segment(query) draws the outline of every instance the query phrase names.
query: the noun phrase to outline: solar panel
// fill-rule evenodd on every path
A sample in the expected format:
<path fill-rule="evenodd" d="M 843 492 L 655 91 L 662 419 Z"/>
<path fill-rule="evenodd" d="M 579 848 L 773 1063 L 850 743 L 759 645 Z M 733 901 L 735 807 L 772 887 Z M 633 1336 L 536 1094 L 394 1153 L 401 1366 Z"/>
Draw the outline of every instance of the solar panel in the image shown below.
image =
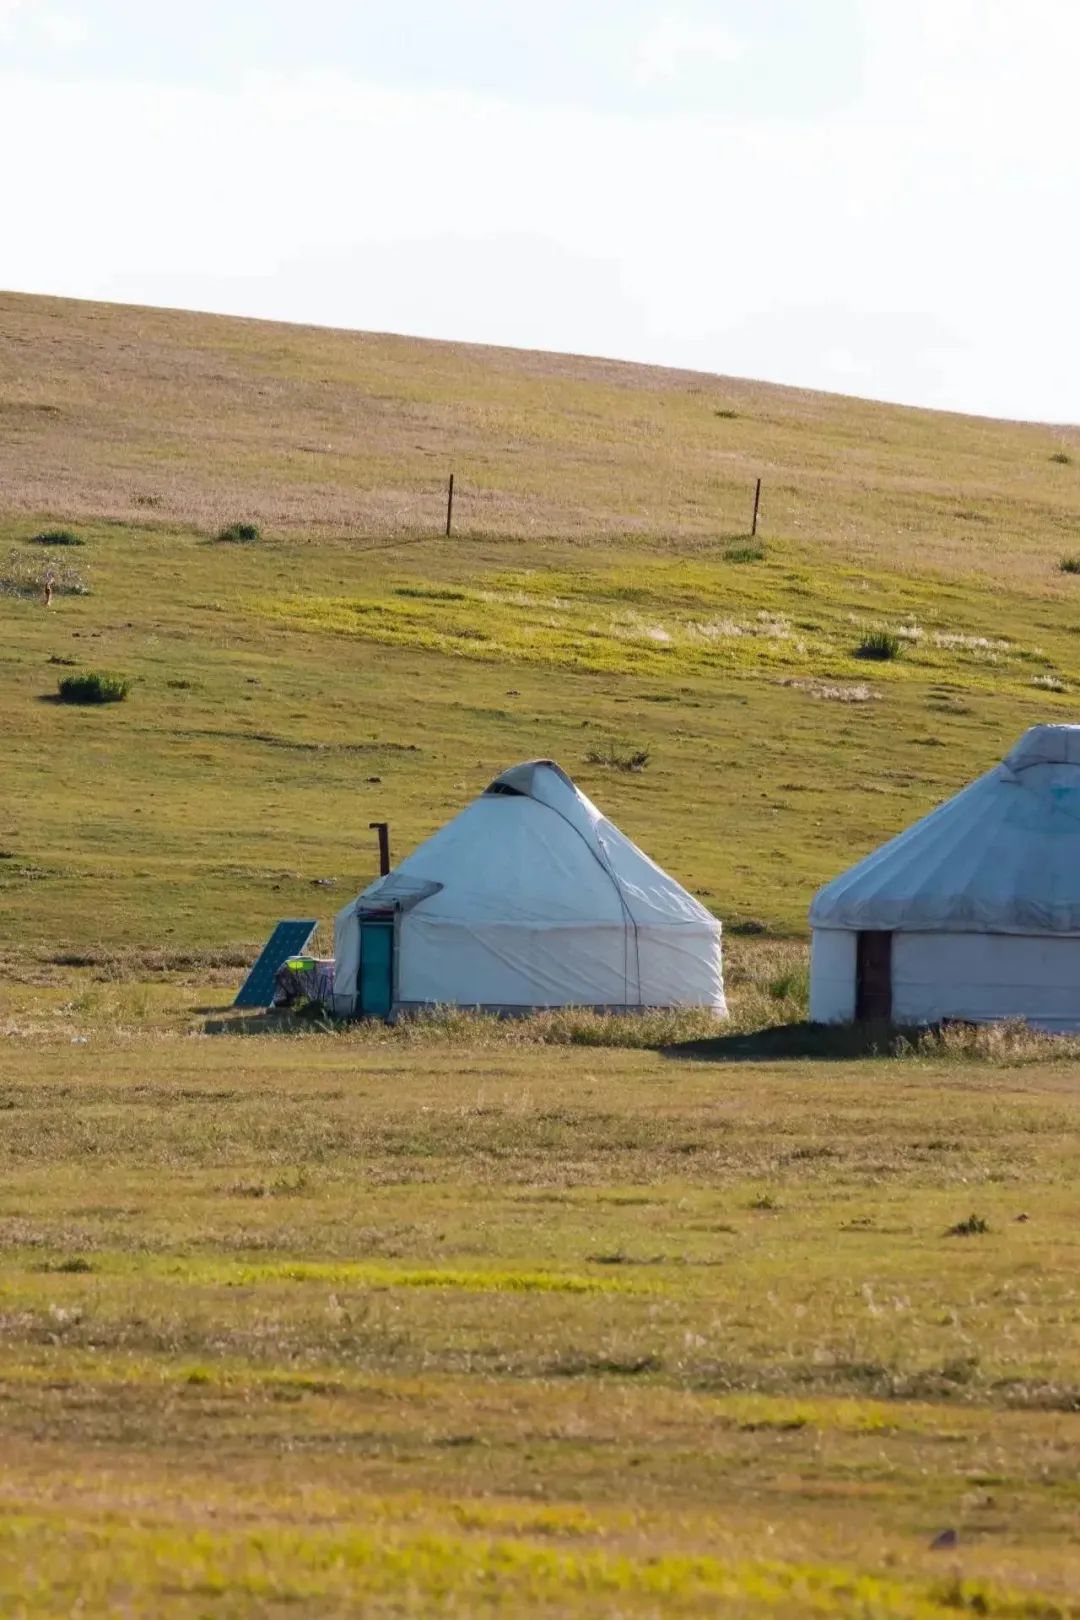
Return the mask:
<path fill-rule="evenodd" d="M 288 958 L 304 951 L 317 926 L 317 920 L 279 920 L 233 1003 L 233 1007 L 268 1007 L 272 1004 L 274 989 L 274 977 L 278 969 Z"/>

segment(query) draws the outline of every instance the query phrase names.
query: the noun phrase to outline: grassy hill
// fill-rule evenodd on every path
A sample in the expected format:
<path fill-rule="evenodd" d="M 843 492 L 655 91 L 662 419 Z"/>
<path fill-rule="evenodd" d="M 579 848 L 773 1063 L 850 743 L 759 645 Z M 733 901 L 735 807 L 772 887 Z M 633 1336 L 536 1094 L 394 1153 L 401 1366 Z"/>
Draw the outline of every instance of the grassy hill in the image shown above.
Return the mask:
<path fill-rule="evenodd" d="M 331 915 L 376 869 L 371 821 L 387 818 L 401 854 L 516 759 L 548 754 L 725 920 L 735 1031 L 799 1019 L 806 907 L 816 885 L 993 762 L 1029 722 L 1074 716 L 1080 677 L 1080 580 L 1057 565 L 1080 544 L 1080 442 L 1075 431 L 990 423 L 602 362 L 11 296 L 0 298 L 0 886 L 0 1582 L 12 1613 L 153 1616 L 663 1616 L 856 1620 L 1080 1620 L 1076 1520 L 1080 1403 L 1076 1043 L 1016 1030 L 950 1031 L 877 1054 L 731 1036 L 691 1043 L 692 1020 L 439 1021 L 318 1031 L 220 1017 L 251 949 L 280 915 Z M 128 700 L 93 709 L 57 702 L 57 681 L 99 668 L 131 678 Z M 876 632 L 896 637 L 898 658 L 868 662 L 857 651 Z M 761 544 L 745 536 L 756 476 L 765 480 Z M 442 536 L 444 479 L 458 474 L 457 531 Z M 253 543 L 214 538 L 238 520 L 261 526 Z"/>
<path fill-rule="evenodd" d="M 0 894 L 6 937 L 46 956 L 79 947 L 217 949 L 254 942 L 274 916 L 311 910 L 326 916 L 373 872 L 370 820 L 389 817 L 398 853 L 412 846 L 515 758 L 554 755 L 633 836 L 726 919 L 799 933 L 815 886 L 994 761 L 1027 723 L 1070 715 L 1080 667 L 1080 580 L 1058 571 L 1060 557 L 1080 544 L 1080 431 L 948 417 L 703 375 L 581 359 L 8 295 L 0 300 L 0 555 L 5 579 Z M 68 666 L 116 668 L 136 681 L 126 704 L 91 712 L 49 702 Z M 52 609 L 9 590 L 52 558 L 81 575 L 89 594 L 57 596 Z M 862 637 L 880 625 L 901 632 L 902 657 L 879 665 L 854 656 Z M 258 545 L 213 543 L 218 528 L 240 518 L 262 526 Z M 764 478 L 760 556 L 746 544 L 754 478 Z M 38 531 L 70 526 L 86 544 L 59 551 L 29 543 Z M 456 534 L 443 538 L 445 476 L 457 472 Z M 636 774 L 595 761 L 642 749 L 650 763 Z"/>

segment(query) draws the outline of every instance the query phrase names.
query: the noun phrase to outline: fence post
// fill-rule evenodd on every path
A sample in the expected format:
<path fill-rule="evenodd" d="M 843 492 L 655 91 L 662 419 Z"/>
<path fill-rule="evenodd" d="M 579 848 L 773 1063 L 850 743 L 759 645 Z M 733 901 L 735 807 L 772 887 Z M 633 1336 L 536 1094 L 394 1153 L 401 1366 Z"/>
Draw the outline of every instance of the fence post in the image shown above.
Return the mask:
<path fill-rule="evenodd" d="M 762 485 L 762 479 L 759 477 L 756 482 L 752 523 L 751 536 L 755 537 L 757 533 L 759 510 Z"/>
<path fill-rule="evenodd" d="M 446 527 L 446 536 L 450 538 L 452 530 L 453 499 L 454 495 L 454 475 L 452 472 L 449 477 L 447 506 Z"/>

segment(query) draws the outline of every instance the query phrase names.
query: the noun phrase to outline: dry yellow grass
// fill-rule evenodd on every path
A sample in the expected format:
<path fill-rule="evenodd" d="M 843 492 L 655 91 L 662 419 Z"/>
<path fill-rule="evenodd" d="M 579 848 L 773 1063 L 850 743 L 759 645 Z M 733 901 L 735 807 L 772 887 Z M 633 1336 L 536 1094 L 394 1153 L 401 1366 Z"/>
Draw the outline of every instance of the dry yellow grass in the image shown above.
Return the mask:
<path fill-rule="evenodd" d="M 1076 1620 L 1080 1368 L 1076 1328 L 1076 1094 L 1069 1062 L 1014 1048 L 1012 1067 L 936 1053 L 873 1062 L 721 1064 L 647 1052 L 396 1043 L 393 1037 L 213 1038 L 190 1034 L 192 989 L 179 1008 L 118 1027 L 116 1002 L 84 1003 L 5 1040 L 0 1105 L 0 1237 L 5 1259 L 0 1307 L 0 1579 L 10 1612 L 244 1617 L 277 1613 L 412 1615 L 820 1616 L 829 1620 L 942 1620 L 957 1612 L 1020 1620 Z M 988 1230 L 949 1236 L 974 1210 Z M 951 1528 L 955 1547 L 929 1545 Z"/>
<path fill-rule="evenodd" d="M 1080 444 L 1078 431 L 963 418 L 706 375 L 587 359 L 5 294 L 0 297 L 0 474 L 8 507 L 29 512 L 215 526 L 242 514 L 281 532 L 386 537 L 440 532 L 447 472 L 457 471 L 460 532 L 518 538 L 644 535 L 664 541 L 746 531 L 754 479 L 763 476 L 765 532 L 828 543 L 835 555 L 907 565 L 916 552 L 922 567 L 1014 580 L 1042 571 L 1075 537 L 1080 467 L 1049 460 L 1065 444 Z"/>

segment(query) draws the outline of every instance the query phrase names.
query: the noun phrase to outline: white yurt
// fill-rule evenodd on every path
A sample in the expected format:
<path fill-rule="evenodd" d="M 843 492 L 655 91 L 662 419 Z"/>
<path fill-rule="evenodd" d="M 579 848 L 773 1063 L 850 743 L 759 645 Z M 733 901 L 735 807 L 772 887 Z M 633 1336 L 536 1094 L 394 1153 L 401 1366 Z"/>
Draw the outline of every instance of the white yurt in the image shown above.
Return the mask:
<path fill-rule="evenodd" d="M 1080 1030 L 1080 725 L 1041 725 L 1029 729 L 1002 762 L 947 802 L 823 888 L 812 902 L 811 1018 L 822 1023 L 884 1018 L 901 1025 L 931 1024 L 946 1019 L 982 1021 L 1016 1017 L 1048 1030 Z"/>
<path fill-rule="evenodd" d="M 334 1008 L 340 1016 L 387 1016 L 435 1005 L 458 1005 L 512 1013 L 567 1005 L 612 1009 L 703 1007 L 725 1016 L 720 924 L 700 903 L 618 831 L 553 761 L 519 764 L 496 779 L 475 801 L 338 914 L 335 927 Z"/>

